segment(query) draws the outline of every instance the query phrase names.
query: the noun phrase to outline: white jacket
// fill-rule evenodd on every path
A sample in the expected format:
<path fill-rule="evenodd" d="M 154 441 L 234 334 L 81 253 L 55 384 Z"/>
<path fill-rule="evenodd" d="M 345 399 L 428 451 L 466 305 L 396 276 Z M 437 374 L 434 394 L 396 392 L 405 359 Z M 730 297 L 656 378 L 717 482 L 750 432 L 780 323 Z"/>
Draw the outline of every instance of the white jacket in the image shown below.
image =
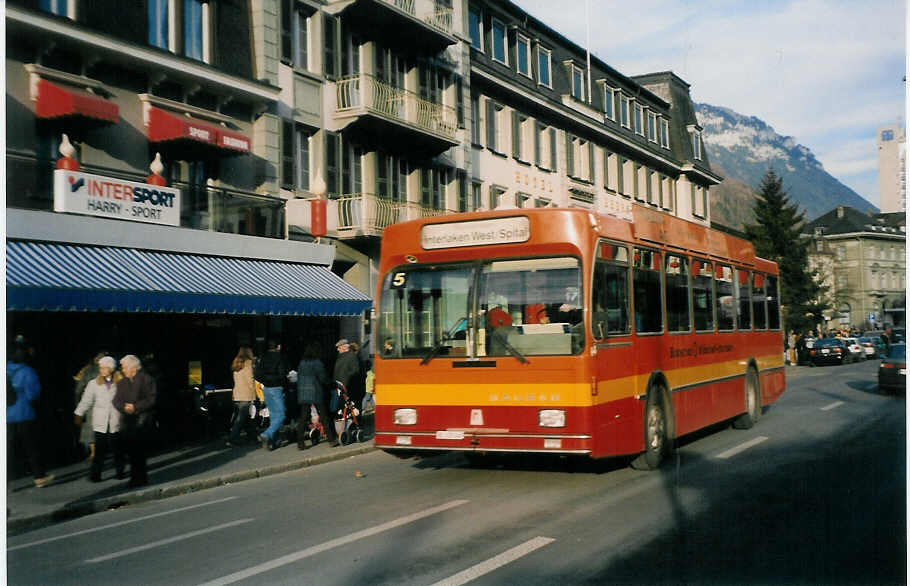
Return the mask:
<path fill-rule="evenodd" d="M 97 379 L 92 379 L 86 386 L 81 399 L 74 413 L 82 418 L 89 408 L 92 408 L 92 427 L 94 432 L 109 433 L 119 432 L 121 425 L 121 413 L 112 406 L 112 401 L 117 389 L 116 383 L 111 384 L 110 389 L 104 384 L 98 384 Z"/>

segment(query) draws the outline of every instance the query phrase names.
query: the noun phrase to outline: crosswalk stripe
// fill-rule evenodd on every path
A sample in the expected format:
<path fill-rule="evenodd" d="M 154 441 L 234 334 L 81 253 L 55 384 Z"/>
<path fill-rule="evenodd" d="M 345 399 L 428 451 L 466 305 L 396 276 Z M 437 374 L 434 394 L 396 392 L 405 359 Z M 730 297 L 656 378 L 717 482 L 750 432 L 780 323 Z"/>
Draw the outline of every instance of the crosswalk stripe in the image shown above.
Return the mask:
<path fill-rule="evenodd" d="M 504 552 L 441 581 L 437 582 L 432 586 L 461 586 L 514 561 L 556 540 L 552 538 L 539 536 Z"/>

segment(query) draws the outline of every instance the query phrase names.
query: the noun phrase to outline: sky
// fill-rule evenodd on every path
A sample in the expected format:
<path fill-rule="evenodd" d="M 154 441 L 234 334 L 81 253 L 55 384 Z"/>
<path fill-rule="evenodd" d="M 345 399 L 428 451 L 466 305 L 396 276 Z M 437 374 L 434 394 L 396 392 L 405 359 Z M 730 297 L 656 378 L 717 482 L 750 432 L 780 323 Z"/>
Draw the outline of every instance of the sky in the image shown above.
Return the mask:
<path fill-rule="evenodd" d="M 729 108 L 745 116 L 756 116 L 784 135 L 809 148 L 830 174 L 877 206 L 879 202 L 876 130 L 887 124 L 905 124 L 906 23 L 908 19 L 904 0 L 644 0 L 633 1 L 589 0 L 587 13 L 584 0 L 513 0 L 518 6 L 580 46 L 586 46 L 586 21 L 590 22 L 591 53 L 627 76 L 672 70 L 690 84 L 693 100 Z"/>

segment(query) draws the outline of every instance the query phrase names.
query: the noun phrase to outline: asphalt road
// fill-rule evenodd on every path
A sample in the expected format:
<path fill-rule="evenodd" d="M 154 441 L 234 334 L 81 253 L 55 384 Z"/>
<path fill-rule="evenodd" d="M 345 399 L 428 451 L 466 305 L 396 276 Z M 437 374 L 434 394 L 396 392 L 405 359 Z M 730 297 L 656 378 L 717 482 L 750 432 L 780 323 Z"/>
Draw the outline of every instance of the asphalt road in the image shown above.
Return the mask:
<path fill-rule="evenodd" d="M 907 548 L 905 398 L 878 394 L 875 380 L 877 360 L 862 364 L 801 369 L 788 380 L 788 391 L 751 430 L 741 431 L 722 425 L 681 442 L 674 456 L 659 472 L 635 472 L 624 459 L 590 464 L 558 460 L 506 460 L 471 466 L 459 455 L 403 460 L 378 452 L 329 464 L 82 518 L 9 538 L 7 556 L 8 582 L 16 584 L 543 584 L 905 584 Z"/>

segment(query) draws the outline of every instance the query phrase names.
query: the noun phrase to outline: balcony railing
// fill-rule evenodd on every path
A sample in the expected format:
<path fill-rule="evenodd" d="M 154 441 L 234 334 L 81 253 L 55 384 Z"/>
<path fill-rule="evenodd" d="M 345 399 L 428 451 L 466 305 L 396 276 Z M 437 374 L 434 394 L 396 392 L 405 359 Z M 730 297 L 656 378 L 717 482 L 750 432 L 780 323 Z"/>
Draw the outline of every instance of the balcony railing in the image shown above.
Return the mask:
<path fill-rule="evenodd" d="M 283 199 L 227 188 L 178 182 L 171 182 L 168 186 L 181 189 L 181 205 L 180 226 L 200 230 L 274 238 L 285 238 L 285 203 Z M 6 205 L 10 207 L 46 211 L 54 211 L 53 181 L 54 161 L 36 158 L 31 154 L 8 153 L 6 159 L 7 166 Z M 141 183 L 147 181 L 145 176 L 114 169 L 82 164 L 81 172 Z"/>
<path fill-rule="evenodd" d="M 453 22 L 453 9 L 439 6 L 434 2 L 418 2 L 415 0 L 382 0 L 387 3 L 404 12 L 418 19 L 421 19 L 431 26 L 447 34 L 452 34 Z M 418 8 L 425 9 L 421 10 L 418 14 Z"/>
<path fill-rule="evenodd" d="M 454 140 L 457 129 L 456 113 L 454 108 L 430 102 L 407 90 L 396 88 L 366 73 L 341 79 L 336 83 L 336 115 L 355 115 L 369 111 L 430 133 Z"/>
<path fill-rule="evenodd" d="M 386 227 L 404 219 L 403 203 L 380 198 L 371 194 L 354 194 L 344 196 L 333 201 L 337 206 L 337 227 L 340 237 L 351 231 L 358 235 L 380 236 Z"/>

